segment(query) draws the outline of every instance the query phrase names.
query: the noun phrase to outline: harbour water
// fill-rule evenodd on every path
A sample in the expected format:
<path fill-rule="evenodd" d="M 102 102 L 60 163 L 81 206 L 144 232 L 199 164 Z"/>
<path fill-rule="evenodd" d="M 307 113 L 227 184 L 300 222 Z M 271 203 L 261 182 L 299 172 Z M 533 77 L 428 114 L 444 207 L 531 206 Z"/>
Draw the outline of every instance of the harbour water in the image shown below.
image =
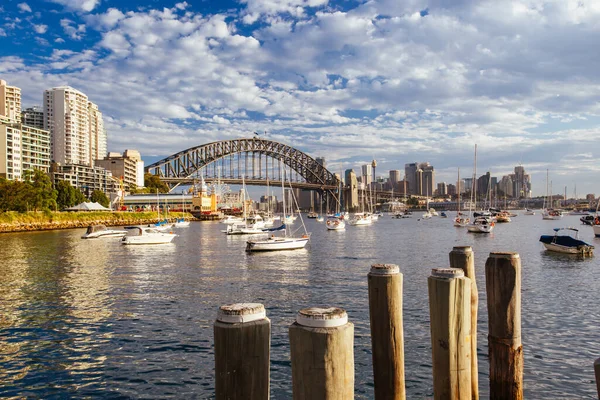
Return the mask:
<path fill-rule="evenodd" d="M 212 325 L 219 305 L 235 302 L 263 302 L 272 321 L 271 390 L 273 399 L 291 399 L 291 371 L 287 331 L 298 309 L 321 304 L 344 307 L 355 326 L 356 399 L 373 399 L 373 382 L 369 331 L 366 275 L 372 263 L 383 262 L 399 264 L 404 277 L 404 316 L 407 398 L 415 399 L 432 397 L 431 356 L 429 337 L 427 280 L 432 268 L 448 266 L 448 253 L 457 245 L 472 245 L 475 253 L 480 303 L 478 350 L 481 398 L 487 398 L 487 315 L 483 265 L 490 251 L 517 251 L 522 257 L 522 335 L 525 359 L 524 380 L 526 398 L 596 398 L 593 363 L 600 355 L 600 287 L 598 258 L 563 256 L 546 252 L 538 241 L 540 234 L 549 234 L 555 226 L 579 226 L 578 217 L 567 216 L 561 221 L 543 221 L 540 215 L 515 217 L 510 224 L 498 224 L 491 235 L 468 234 L 464 228 L 453 228 L 451 218 L 417 221 L 417 214 L 411 219 L 382 218 L 372 226 L 347 226 L 346 231 L 327 231 L 323 223 L 305 221 L 312 236 L 310 247 L 304 250 L 258 254 L 245 254 L 245 238 L 222 235 L 223 224 L 198 221 L 181 230 L 172 245 L 148 246 L 121 246 L 117 239 L 81 240 L 82 230 L 3 234 L 0 254 L 0 397 L 65 398 L 213 398 L 214 392 Z M 600 240 L 594 239 L 591 227 L 581 226 L 580 238 L 600 247 Z"/>

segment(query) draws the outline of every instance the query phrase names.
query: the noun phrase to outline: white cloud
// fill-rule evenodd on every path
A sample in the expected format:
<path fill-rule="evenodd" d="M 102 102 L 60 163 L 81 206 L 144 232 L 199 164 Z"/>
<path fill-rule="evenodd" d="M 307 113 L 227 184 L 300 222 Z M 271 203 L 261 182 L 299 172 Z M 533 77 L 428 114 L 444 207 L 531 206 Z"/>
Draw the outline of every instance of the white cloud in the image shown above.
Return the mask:
<path fill-rule="evenodd" d="M 47 32 L 48 26 L 43 24 L 39 24 L 39 25 L 34 24 L 33 27 L 34 31 L 39 34 L 43 34 Z"/>
<path fill-rule="evenodd" d="M 22 2 L 24 3 L 19 3 L 17 6 L 20 11 L 23 12 L 32 12 L 32 10 L 30 6 L 26 3 Z"/>
<path fill-rule="evenodd" d="M 296 143 L 313 155 L 327 154 L 331 161 L 350 164 L 370 153 L 382 159 L 381 168 L 401 168 L 404 162 L 427 159 L 441 171 L 450 171 L 457 165 L 470 169 L 473 143 L 479 142 L 485 167 L 506 168 L 526 160 L 542 172 L 552 160 L 567 163 L 567 156 L 599 153 L 600 94 L 599 53 L 591 51 L 600 39 L 599 10 L 592 4 L 559 3 L 541 0 L 483 1 L 372 0 L 347 11 L 338 11 L 326 1 L 277 0 L 266 1 L 246 0 L 244 9 L 224 15 L 201 15 L 182 2 L 169 9 L 123 12 L 113 7 L 102 13 L 64 18 L 60 22 L 67 36 L 78 41 L 86 32 L 86 26 L 100 31 L 101 39 L 79 51 L 56 51 L 42 63 L 25 67 L 21 59 L 0 58 L 0 71 L 23 86 L 23 93 L 67 83 L 87 93 L 111 119 L 108 125 L 111 146 L 126 146 L 139 138 L 144 153 L 167 154 L 208 141 L 266 130 L 273 139 Z M 258 23 L 254 32 L 247 32 L 248 24 Z M 429 15 L 422 17 L 420 12 L 427 7 Z M 586 171 L 592 171 L 591 163 L 585 164 Z"/>
<path fill-rule="evenodd" d="M 6 37 L 7 35 L 6 31 L 2 28 L 0 28 L 0 37 Z"/>
<path fill-rule="evenodd" d="M 85 24 L 77 24 L 73 21 L 65 18 L 60 20 L 60 24 L 64 31 L 71 39 L 76 40 L 80 40 L 83 38 L 83 34 L 86 32 L 86 28 Z"/>
<path fill-rule="evenodd" d="M 65 6 L 67 9 L 79 12 L 91 12 L 96 6 L 100 4 L 100 0 L 49 0 L 55 3 Z"/>

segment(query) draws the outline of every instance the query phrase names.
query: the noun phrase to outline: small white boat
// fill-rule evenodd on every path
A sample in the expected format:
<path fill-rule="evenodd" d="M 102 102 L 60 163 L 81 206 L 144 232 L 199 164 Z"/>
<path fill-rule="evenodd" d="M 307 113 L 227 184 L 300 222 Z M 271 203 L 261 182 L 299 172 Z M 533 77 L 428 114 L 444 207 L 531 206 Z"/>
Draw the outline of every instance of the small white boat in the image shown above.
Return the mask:
<path fill-rule="evenodd" d="M 525 211 L 524 215 L 535 215 L 535 211 L 531 209 L 526 208 Z"/>
<path fill-rule="evenodd" d="M 490 233 L 494 229 L 495 223 L 491 217 L 483 216 L 479 216 L 474 219 L 472 223 L 468 224 L 467 227 L 468 231 L 474 233 Z"/>
<path fill-rule="evenodd" d="M 566 228 L 554 228 L 555 234 L 553 235 L 542 235 L 539 239 L 543 244 L 547 250 L 567 254 L 580 254 L 585 256 L 589 256 L 593 255 L 594 246 L 591 245 L 579 239 L 578 234 L 578 229 L 570 227 Z"/>
<path fill-rule="evenodd" d="M 432 218 L 433 215 L 428 211 L 424 213 L 423 213 L 421 218 L 424 219 L 428 219 Z"/>
<path fill-rule="evenodd" d="M 321 215 L 319 215 L 316 219 L 317 222 L 322 222 L 324 221 L 324 217 Z"/>
<path fill-rule="evenodd" d="M 587 211 L 581 210 L 573 210 L 568 213 L 568 215 L 583 216 L 590 215 Z"/>
<path fill-rule="evenodd" d="M 333 218 L 328 218 L 326 222 L 326 226 L 328 230 L 344 230 L 345 228 L 345 223 L 343 219 L 332 217 Z"/>
<path fill-rule="evenodd" d="M 83 239 L 105 238 L 114 237 L 122 237 L 128 232 L 124 230 L 119 230 L 109 229 L 104 225 L 90 225 L 87 229 L 86 233 L 80 237 Z"/>
<path fill-rule="evenodd" d="M 280 237 L 272 235 L 272 236 L 265 240 L 248 240 L 247 242 L 246 251 L 252 252 L 253 251 L 264 251 L 287 250 L 303 249 L 309 241 L 308 235 L 304 235 L 300 238 L 286 237 Z"/>
<path fill-rule="evenodd" d="M 354 216 L 349 222 L 350 225 L 354 226 L 367 225 L 371 225 L 373 221 L 370 214 L 366 213 L 358 213 L 354 215 Z"/>
<path fill-rule="evenodd" d="M 230 215 L 228 215 L 220 221 L 221 223 L 229 225 L 237 223 L 243 223 L 244 221 L 245 220 L 241 217 L 234 216 Z"/>
<path fill-rule="evenodd" d="M 439 216 L 438 212 L 433 208 L 429 208 L 429 210 L 428 211 L 431 216 Z"/>
<path fill-rule="evenodd" d="M 470 223 L 470 219 L 469 217 L 465 217 L 462 215 L 457 215 L 454 220 L 454 226 L 457 227 L 465 227 L 469 225 Z"/>
<path fill-rule="evenodd" d="M 176 228 L 190 227 L 190 221 L 187 221 L 183 218 L 178 218 L 175 223 L 174 226 Z"/>
<path fill-rule="evenodd" d="M 152 228 L 131 227 L 127 227 L 127 233 L 121 240 L 122 245 L 134 245 L 157 244 L 163 244 L 170 243 L 177 235 L 173 233 L 162 232 Z"/>
<path fill-rule="evenodd" d="M 558 210 L 552 209 L 544 209 L 542 212 L 542 219 L 545 220 L 559 220 L 563 217 L 562 213 Z"/>

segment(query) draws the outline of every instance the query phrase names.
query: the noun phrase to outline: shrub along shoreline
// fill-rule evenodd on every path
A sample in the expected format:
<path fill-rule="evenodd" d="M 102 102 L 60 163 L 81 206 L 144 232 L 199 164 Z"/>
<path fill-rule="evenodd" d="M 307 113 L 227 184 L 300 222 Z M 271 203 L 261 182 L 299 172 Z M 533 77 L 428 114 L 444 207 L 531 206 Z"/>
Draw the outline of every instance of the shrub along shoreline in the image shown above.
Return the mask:
<path fill-rule="evenodd" d="M 14 212 L 6 212 L 0 213 L 0 233 L 34 231 L 79 228 L 85 228 L 91 225 L 95 225 L 100 224 L 108 226 L 116 226 L 135 225 L 155 223 L 157 220 L 157 216 L 156 212 L 55 212 L 47 211 L 45 212 L 28 212 L 24 213 Z M 169 219 L 181 218 L 183 217 L 187 219 L 194 218 L 188 213 L 170 213 Z"/>

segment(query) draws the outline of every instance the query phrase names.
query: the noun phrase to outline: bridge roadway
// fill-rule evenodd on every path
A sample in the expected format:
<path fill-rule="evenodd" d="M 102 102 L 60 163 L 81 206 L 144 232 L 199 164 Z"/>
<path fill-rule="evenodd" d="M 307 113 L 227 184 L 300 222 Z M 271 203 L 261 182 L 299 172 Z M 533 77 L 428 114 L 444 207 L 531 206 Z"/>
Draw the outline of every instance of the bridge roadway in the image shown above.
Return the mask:
<path fill-rule="evenodd" d="M 287 181 L 285 183 L 286 188 L 290 187 L 295 188 L 309 190 L 322 190 L 335 191 L 339 188 L 334 185 L 327 185 L 314 183 Z M 269 186 L 276 188 L 281 187 L 281 181 L 261 178 L 259 179 L 245 178 L 243 183 L 248 186 L 267 186 L 267 181 Z M 178 184 L 182 185 L 193 184 L 197 184 L 199 180 L 190 178 L 161 178 L 162 181 L 168 184 Z M 218 181 L 223 184 L 232 185 L 242 185 L 242 178 L 220 178 Z M 216 183 L 218 179 L 210 178 L 204 178 L 205 182 L 210 183 Z"/>

